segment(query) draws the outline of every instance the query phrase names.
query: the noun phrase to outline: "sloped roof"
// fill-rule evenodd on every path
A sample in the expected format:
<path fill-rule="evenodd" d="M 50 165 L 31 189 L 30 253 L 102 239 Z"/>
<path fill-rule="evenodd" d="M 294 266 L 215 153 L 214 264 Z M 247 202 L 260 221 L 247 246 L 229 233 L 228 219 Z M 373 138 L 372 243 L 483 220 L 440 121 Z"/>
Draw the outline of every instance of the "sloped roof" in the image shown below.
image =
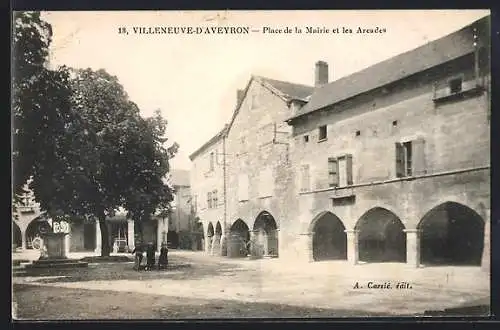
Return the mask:
<path fill-rule="evenodd" d="M 214 144 L 222 138 L 226 132 L 227 128 L 228 125 L 225 125 L 224 128 L 215 135 L 205 143 L 199 148 L 192 153 L 189 157 L 191 161 L 198 155 L 209 147 Z"/>
<path fill-rule="evenodd" d="M 277 80 L 261 76 L 252 75 L 243 91 L 243 95 L 237 104 L 233 113 L 230 123 L 225 125 L 224 128 L 189 156 L 191 161 L 199 154 L 218 141 L 228 132 L 235 118 L 238 113 L 242 103 L 245 98 L 252 81 L 256 81 L 266 88 L 268 89 L 286 102 L 293 99 L 298 99 L 303 100 L 308 98 L 313 92 L 314 88 L 310 86 Z"/>
<path fill-rule="evenodd" d="M 230 122 L 227 128 L 227 133 L 228 133 L 239 111 L 244 99 L 245 99 L 252 82 L 256 81 L 286 102 L 295 99 L 303 99 L 308 97 L 313 93 L 314 87 L 299 84 L 276 80 L 261 76 L 252 75 L 247 84 L 243 92 L 243 96 L 241 98 L 238 102 L 234 111 Z"/>
<path fill-rule="evenodd" d="M 260 76 L 255 77 L 261 80 L 261 81 L 270 85 L 274 88 L 282 93 L 286 98 L 293 99 L 304 99 L 311 95 L 314 89 L 312 86 L 310 86 L 299 84 L 282 81 L 268 78 Z"/>
<path fill-rule="evenodd" d="M 315 111 L 340 102 L 369 91 L 389 84 L 423 71 L 466 55 L 474 51 L 472 36 L 472 28 L 478 24 L 483 25 L 480 30 L 489 29 L 489 15 L 453 33 L 414 49 L 373 65 L 365 69 L 327 84 L 315 90 L 311 97 L 309 102 L 299 111 L 287 120 L 291 120 Z"/>

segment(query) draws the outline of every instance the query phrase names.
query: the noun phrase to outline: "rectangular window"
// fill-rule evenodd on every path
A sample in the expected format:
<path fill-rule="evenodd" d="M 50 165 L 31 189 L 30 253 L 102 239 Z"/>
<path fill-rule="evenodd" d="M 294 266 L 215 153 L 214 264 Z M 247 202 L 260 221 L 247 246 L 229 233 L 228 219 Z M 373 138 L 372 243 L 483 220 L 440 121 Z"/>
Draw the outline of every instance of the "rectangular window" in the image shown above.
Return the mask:
<path fill-rule="evenodd" d="M 415 175 L 422 175 L 427 173 L 426 167 L 425 150 L 425 140 L 422 138 L 418 138 L 414 140 L 401 143 L 396 143 L 396 177 L 403 177 Z"/>
<path fill-rule="evenodd" d="M 207 194 L 207 208 L 210 208 L 208 209 L 212 208 L 212 194 L 213 193 L 209 192 Z"/>
<path fill-rule="evenodd" d="M 310 191 L 310 168 L 309 164 L 306 164 L 301 166 L 301 179 L 300 190 L 301 192 L 305 192 Z"/>
<path fill-rule="evenodd" d="M 449 85 L 451 95 L 452 94 L 458 93 L 462 91 L 462 78 L 457 78 L 449 80 Z"/>
<path fill-rule="evenodd" d="M 211 152 L 210 155 L 210 160 L 209 169 L 210 171 L 214 171 L 215 163 L 215 157 L 214 159 L 215 155 L 214 152 Z"/>
<path fill-rule="evenodd" d="M 212 193 L 212 208 L 217 208 L 218 206 L 218 201 L 217 190 L 214 190 Z"/>
<path fill-rule="evenodd" d="M 329 158 L 328 161 L 329 184 L 330 187 L 334 187 L 338 186 L 339 181 L 338 180 L 338 165 L 337 158 Z"/>
<path fill-rule="evenodd" d="M 328 159 L 329 169 L 329 187 L 343 187 L 348 186 L 353 184 L 352 169 L 352 155 L 349 154 L 338 157 L 332 157 Z"/>
<path fill-rule="evenodd" d="M 326 140 L 327 138 L 327 126 L 325 125 L 319 127 L 319 131 L 318 140 L 321 141 Z"/>
<path fill-rule="evenodd" d="M 309 135 L 304 135 L 303 138 L 305 143 L 309 142 Z"/>
<path fill-rule="evenodd" d="M 412 170 L 412 141 L 401 143 L 396 143 L 396 177 L 402 177 L 411 176 L 413 171 Z"/>

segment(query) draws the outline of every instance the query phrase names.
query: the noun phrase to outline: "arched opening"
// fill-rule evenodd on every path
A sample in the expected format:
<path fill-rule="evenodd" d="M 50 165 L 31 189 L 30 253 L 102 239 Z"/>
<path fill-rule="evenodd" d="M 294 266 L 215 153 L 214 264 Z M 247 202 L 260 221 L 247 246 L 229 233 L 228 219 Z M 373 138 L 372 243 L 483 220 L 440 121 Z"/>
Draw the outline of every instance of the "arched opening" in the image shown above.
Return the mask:
<path fill-rule="evenodd" d="M 398 217 L 393 213 L 384 208 L 376 207 L 366 212 L 358 221 L 355 227 L 359 232 L 358 240 L 359 244 L 359 260 L 367 262 L 406 262 L 406 235 L 404 226 Z"/>
<path fill-rule="evenodd" d="M 200 221 L 198 221 L 195 226 L 195 238 L 196 250 L 200 251 L 204 250 L 204 232 L 203 223 Z"/>
<path fill-rule="evenodd" d="M 273 216 L 267 211 L 262 211 L 257 217 L 254 223 L 253 229 L 255 234 L 255 243 L 258 248 L 259 252 L 256 252 L 260 255 L 278 257 L 278 230 L 276 222 Z"/>
<path fill-rule="evenodd" d="M 18 248 L 22 247 L 22 234 L 20 229 L 18 225 L 13 221 L 12 222 L 12 244 L 14 248 Z"/>
<path fill-rule="evenodd" d="M 30 222 L 26 230 L 26 249 L 40 249 L 40 241 L 43 234 L 52 231 L 52 228 L 48 221 L 43 217 L 38 217 Z"/>
<path fill-rule="evenodd" d="M 343 260 L 347 259 L 347 236 L 345 232 L 345 227 L 342 222 L 337 216 L 330 212 L 323 212 L 313 220 L 313 237 L 312 241 L 313 245 L 313 261 L 330 260 Z"/>
<path fill-rule="evenodd" d="M 208 226 L 207 233 L 207 252 L 211 252 L 212 251 L 212 247 L 214 234 L 214 228 L 212 223 L 210 222 Z"/>
<path fill-rule="evenodd" d="M 242 220 L 238 218 L 233 224 L 230 229 L 230 234 L 228 239 L 227 250 L 227 257 L 246 257 L 248 254 L 248 244 L 250 240 L 250 235 L 249 228 L 246 223 Z"/>
<path fill-rule="evenodd" d="M 446 202 L 430 210 L 421 220 L 418 226 L 420 233 L 420 243 L 421 263 L 429 265 L 481 265 L 482 254 L 484 246 L 484 220 L 474 211 L 468 207 L 458 203 L 452 202 Z"/>
<path fill-rule="evenodd" d="M 216 225 L 214 238 L 213 239 L 212 250 L 214 255 L 220 255 L 221 253 L 221 248 L 220 250 L 221 245 L 222 229 L 220 222 L 218 221 Z"/>

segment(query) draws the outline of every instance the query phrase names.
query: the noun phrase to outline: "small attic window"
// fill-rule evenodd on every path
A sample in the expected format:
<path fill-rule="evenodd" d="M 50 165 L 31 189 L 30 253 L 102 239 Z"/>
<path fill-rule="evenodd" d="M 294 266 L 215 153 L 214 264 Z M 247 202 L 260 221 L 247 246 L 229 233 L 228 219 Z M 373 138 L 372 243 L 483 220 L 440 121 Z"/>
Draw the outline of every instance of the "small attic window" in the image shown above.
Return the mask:
<path fill-rule="evenodd" d="M 355 132 L 355 136 L 360 136 L 361 134 L 360 130 L 358 130 Z"/>
<path fill-rule="evenodd" d="M 395 119 L 392 123 L 392 126 L 395 127 L 398 125 L 398 121 L 396 120 Z"/>
<path fill-rule="evenodd" d="M 309 142 L 309 135 L 304 135 L 303 137 L 303 141 L 306 143 Z"/>
<path fill-rule="evenodd" d="M 462 78 L 460 77 L 458 78 L 456 78 L 449 80 L 448 85 L 449 83 L 450 93 L 453 94 L 458 93 L 462 91 Z"/>

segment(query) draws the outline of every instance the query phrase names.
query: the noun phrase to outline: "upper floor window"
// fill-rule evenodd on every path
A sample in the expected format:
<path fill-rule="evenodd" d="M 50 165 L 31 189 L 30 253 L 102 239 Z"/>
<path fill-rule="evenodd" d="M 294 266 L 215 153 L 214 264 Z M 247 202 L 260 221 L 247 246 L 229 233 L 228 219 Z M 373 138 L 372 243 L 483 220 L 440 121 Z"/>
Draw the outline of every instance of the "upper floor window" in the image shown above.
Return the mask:
<path fill-rule="evenodd" d="M 214 190 L 212 193 L 212 208 L 217 208 L 218 206 L 218 201 L 217 190 Z"/>
<path fill-rule="evenodd" d="M 352 176 L 352 155 L 345 155 L 337 157 L 332 157 L 328 158 L 329 187 L 342 187 L 354 184 L 353 183 Z"/>
<path fill-rule="evenodd" d="M 449 83 L 450 93 L 453 94 L 458 93 L 462 91 L 462 78 L 460 77 L 458 78 L 456 78 L 449 80 L 448 85 Z"/>
<path fill-rule="evenodd" d="M 212 208 L 212 192 L 208 192 L 207 195 L 207 208 L 210 208 L 208 209 Z"/>
<path fill-rule="evenodd" d="M 425 160 L 424 147 L 424 139 L 420 138 L 408 141 L 396 143 L 396 177 L 402 177 L 425 174 L 426 172 Z"/>
<path fill-rule="evenodd" d="M 321 141 L 326 140 L 327 138 L 327 126 L 325 125 L 321 126 L 319 128 L 318 140 Z"/>

